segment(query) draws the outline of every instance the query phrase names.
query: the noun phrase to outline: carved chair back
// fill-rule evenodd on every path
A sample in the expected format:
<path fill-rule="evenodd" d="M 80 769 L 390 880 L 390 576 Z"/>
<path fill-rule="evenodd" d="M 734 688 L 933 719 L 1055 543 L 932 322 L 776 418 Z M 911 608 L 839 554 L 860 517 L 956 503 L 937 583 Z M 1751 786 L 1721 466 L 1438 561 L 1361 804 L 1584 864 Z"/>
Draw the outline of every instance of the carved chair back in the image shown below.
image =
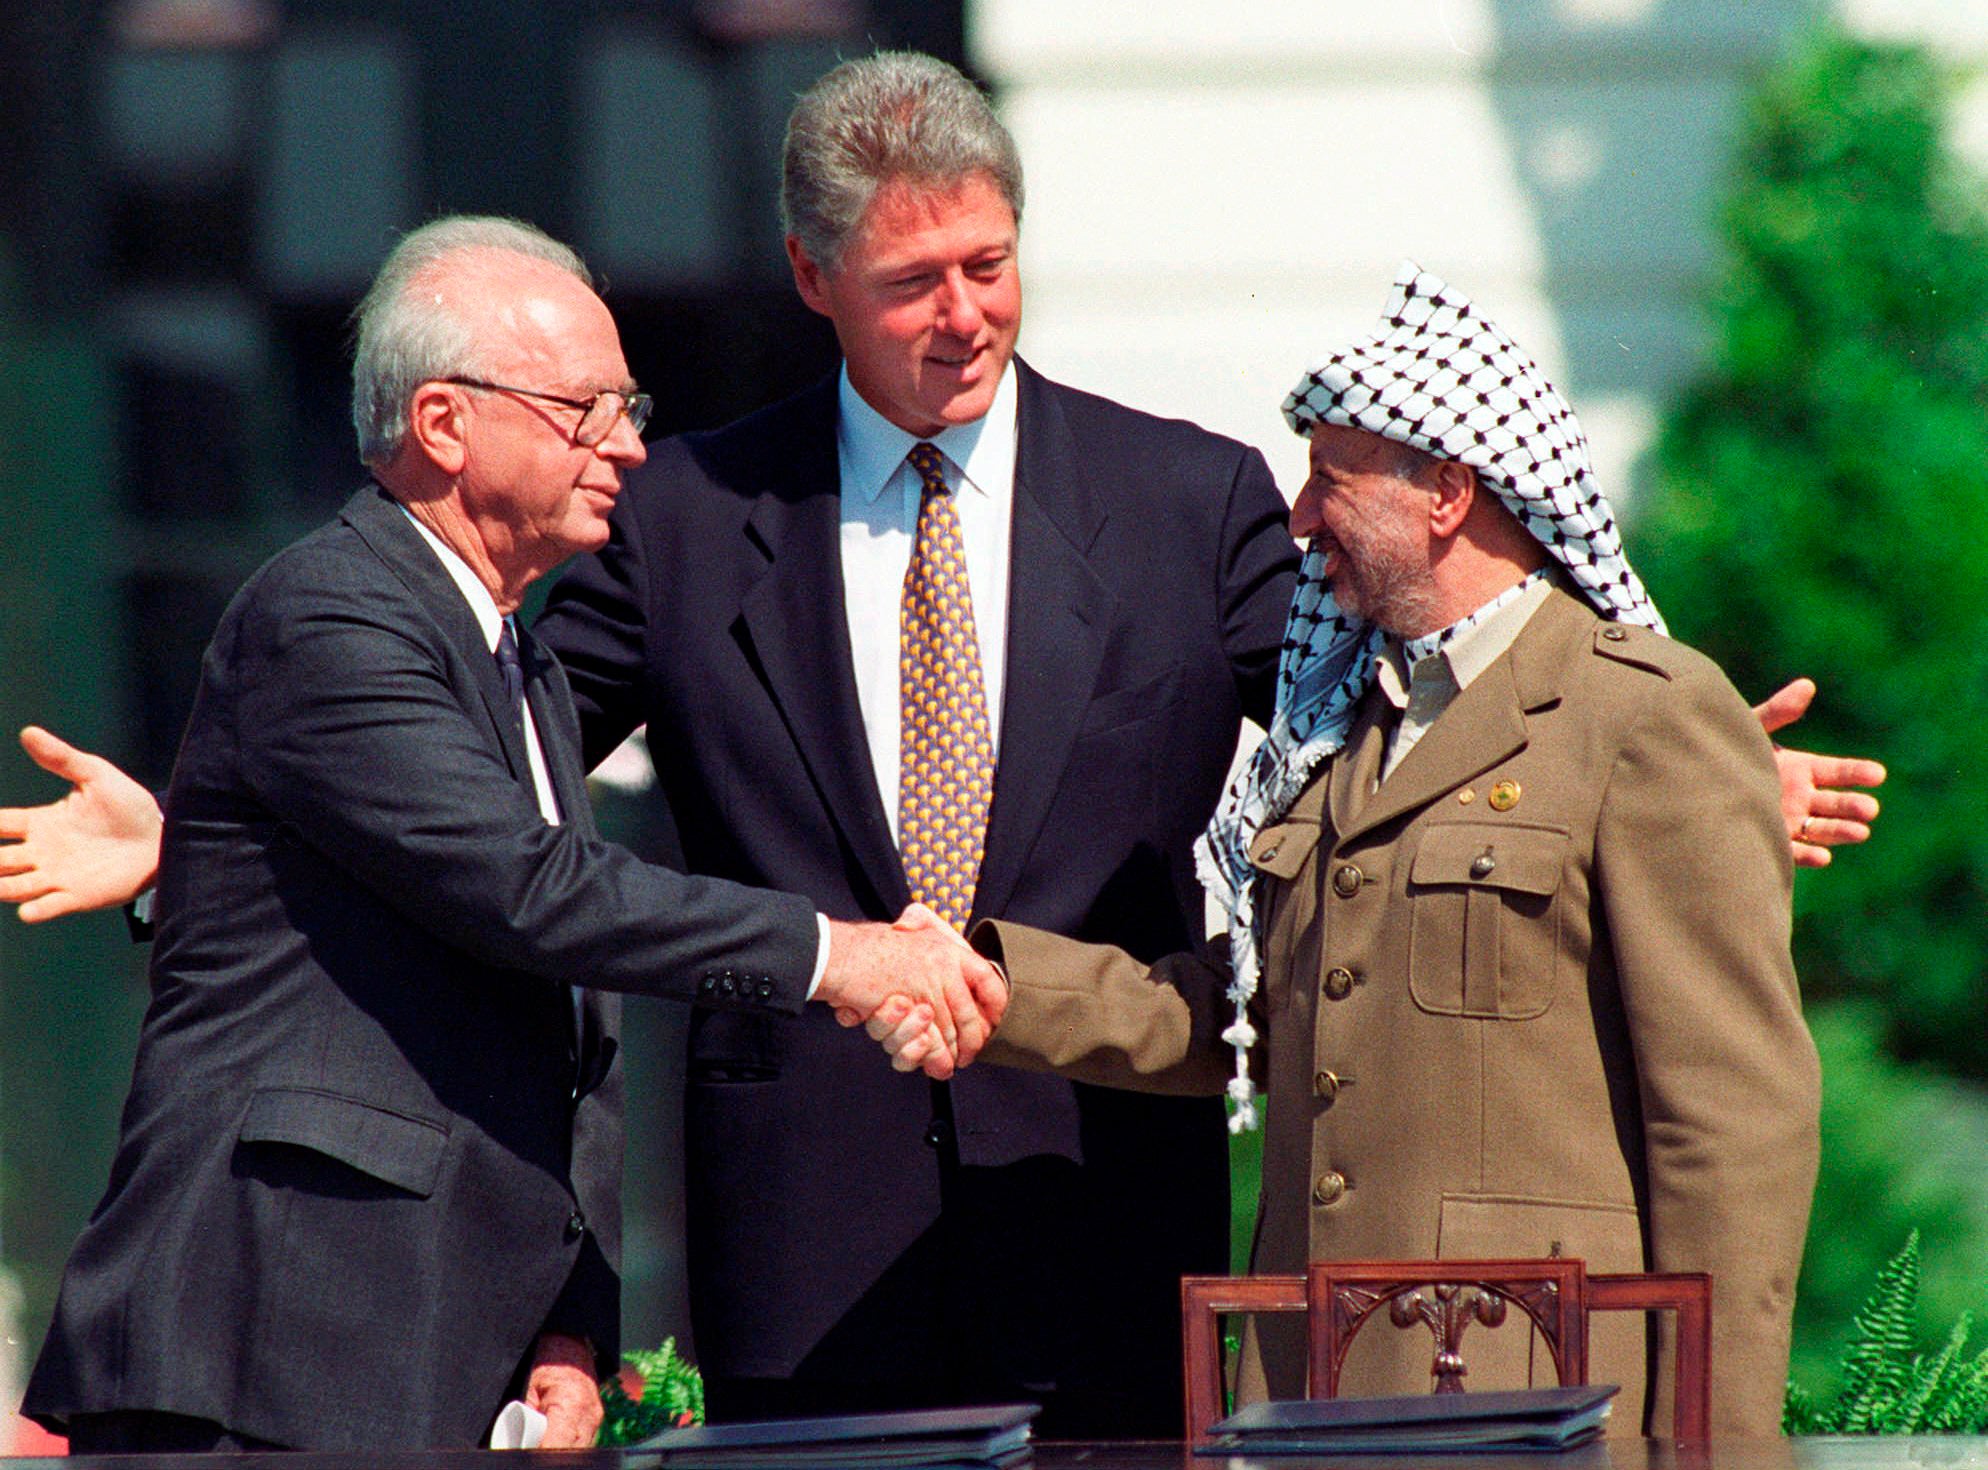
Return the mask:
<path fill-rule="evenodd" d="M 1190 1442 L 1205 1441 L 1209 1426 L 1222 1416 L 1226 1395 L 1221 1319 L 1224 1314 L 1268 1312 L 1306 1313 L 1308 1320 L 1307 1394 L 1313 1398 L 1335 1397 L 1351 1341 L 1382 1309 L 1395 1328 L 1425 1327 L 1431 1335 L 1433 1392 L 1463 1392 L 1465 1336 L 1473 1326 L 1498 1329 L 1516 1306 L 1546 1344 L 1563 1386 L 1588 1382 L 1588 1317 L 1592 1311 L 1665 1310 L 1676 1314 L 1674 1439 L 1700 1445 L 1709 1437 L 1711 1280 L 1705 1273 L 1587 1274 L 1581 1260 L 1559 1257 L 1529 1260 L 1355 1262 L 1314 1262 L 1306 1276 L 1183 1277 L 1184 1410 Z"/>

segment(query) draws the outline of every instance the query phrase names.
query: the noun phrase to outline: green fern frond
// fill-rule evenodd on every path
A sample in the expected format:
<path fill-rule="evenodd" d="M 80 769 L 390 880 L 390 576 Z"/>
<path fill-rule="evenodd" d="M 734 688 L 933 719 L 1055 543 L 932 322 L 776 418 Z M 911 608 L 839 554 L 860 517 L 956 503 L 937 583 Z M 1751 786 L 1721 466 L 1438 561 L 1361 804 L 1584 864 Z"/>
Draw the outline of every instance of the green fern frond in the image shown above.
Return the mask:
<path fill-rule="evenodd" d="M 1925 1430 L 1934 1433 L 1979 1433 L 1988 1429 L 1988 1349 L 1952 1373 L 1950 1384 L 1936 1402 L 1929 1406 Z"/>
<path fill-rule="evenodd" d="M 1834 1427 L 1838 1433 L 1881 1433 L 1884 1419 L 1896 1412 L 1914 1363 L 1913 1343 L 1919 1283 L 1919 1236 L 1916 1229 L 1909 1234 L 1903 1248 L 1880 1270 L 1874 1291 L 1854 1319 L 1855 1333 L 1843 1361 L 1844 1386 Z"/>
<path fill-rule="evenodd" d="M 630 1399 L 616 1376 L 610 1376 L 601 1387 L 604 1417 L 596 1442 L 603 1446 L 619 1446 L 639 1443 L 667 1429 L 686 1423 L 704 1422 L 703 1384 L 699 1370 L 676 1352 L 673 1336 L 655 1350 L 630 1352 L 625 1360 L 643 1379 L 642 1398 Z"/>
<path fill-rule="evenodd" d="M 1786 1436 L 1824 1433 L 1828 1431 L 1823 1408 L 1810 1393 L 1799 1385 L 1790 1382 L 1784 1402 L 1781 1429 Z"/>
<path fill-rule="evenodd" d="M 1923 1431 L 1930 1419 L 1945 1403 L 1955 1388 L 1955 1374 L 1972 1325 L 1971 1314 L 1963 1313 L 1952 1330 L 1942 1351 L 1930 1360 L 1915 1358 L 1914 1367 L 1895 1418 L 1895 1425 L 1883 1432 L 1912 1433 Z"/>
<path fill-rule="evenodd" d="M 1802 1388 L 1790 1382 L 1783 1410 L 1783 1430 L 1789 1434 L 1853 1433 L 1858 1434 L 1969 1433 L 1988 1432 L 1988 1349 L 1969 1359 L 1964 1356 L 1973 1323 L 1972 1315 L 1964 1312 L 1948 1333 L 1943 1349 L 1930 1357 L 1913 1351 L 1919 1277 L 1919 1238 L 1916 1230 L 1879 1274 L 1872 1294 L 1855 1317 L 1855 1334 L 1842 1359 L 1843 1390 L 1832 1403 L 1824 1404 Z"/>

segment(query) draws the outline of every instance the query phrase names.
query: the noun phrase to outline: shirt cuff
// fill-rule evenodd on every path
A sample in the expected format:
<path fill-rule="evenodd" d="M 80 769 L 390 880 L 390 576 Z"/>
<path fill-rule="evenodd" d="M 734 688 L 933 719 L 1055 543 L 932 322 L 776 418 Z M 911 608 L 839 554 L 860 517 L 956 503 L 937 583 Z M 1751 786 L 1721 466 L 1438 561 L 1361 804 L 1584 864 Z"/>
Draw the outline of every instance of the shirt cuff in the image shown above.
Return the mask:
<path fill-rule="evenodd" d="M 830 939 L 829 919 L 825 915 L 818 912 L 816 916 L 818 927 L 818 949 L 811 978 L 803 1002 L 813 999 L 825 973 L 829 957 Z"/>

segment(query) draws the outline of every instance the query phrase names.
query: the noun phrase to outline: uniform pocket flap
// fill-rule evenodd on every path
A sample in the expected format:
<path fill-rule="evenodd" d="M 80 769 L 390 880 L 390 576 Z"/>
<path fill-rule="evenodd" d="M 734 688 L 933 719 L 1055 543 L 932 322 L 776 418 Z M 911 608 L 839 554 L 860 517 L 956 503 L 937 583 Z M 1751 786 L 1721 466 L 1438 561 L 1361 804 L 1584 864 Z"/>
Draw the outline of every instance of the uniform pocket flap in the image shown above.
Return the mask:
<path fill-rule="evenodd" d="M 1554 893 L 1561 882 L 1568 834 L 1558 829 L 1487 823 L 1450 823 L 1428 827 L 1421 837 L 1410 871 L 1411 885 L 1484 887 L 1543 896 Z"/>
<path fill-rule="evenodd" d="M 1282 879 L 1296 878 L 1318 843 L 1321 833 L 1319 821 L 1290 820 L 1267 827 L 1257 834 L 1250 846 L 1251 863 L 1259 870 Z"/>
<path fill-rule="evenodd" d="M 347 1096 L 301 1088 L 259 1089 L 252 1098 L 238 1134 L 240 1142 L 292 1144 L 312 1150 L 394 1186 L 423 1197 L 433 1194 L 449 1132 L 444 1125 L 389 1111 Z"/>

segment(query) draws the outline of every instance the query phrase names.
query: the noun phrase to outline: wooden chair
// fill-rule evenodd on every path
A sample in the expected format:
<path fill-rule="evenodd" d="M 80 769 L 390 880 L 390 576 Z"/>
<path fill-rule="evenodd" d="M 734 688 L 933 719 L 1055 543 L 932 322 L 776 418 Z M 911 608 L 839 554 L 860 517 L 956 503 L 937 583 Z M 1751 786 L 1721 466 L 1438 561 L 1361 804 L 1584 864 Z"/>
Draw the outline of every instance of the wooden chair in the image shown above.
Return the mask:
<path fill-rule="evenodd" d="M 1580 1259 L 1552 1258 L 1528 1260 L 1364 1262 L 1314 1262 L 1306 1276 L 1183 1277 L 1184 1416 L 1190 1442 L 1205 1441 L 1209 1426 L 1223 1415 L 1225 1396 L 1220 1318 L 1224 1313 L 1301 1312 L 1308 1316 L 1307 1394 L 1314 1398 L 1334 1398 L 1351 1340 L 1384 1306 L 1396 1327 L 1426 1326 L 1436 1342 L 1432 1370 L 1437 1393 L 1462 1391 L 1464 1336 L 1473 1323 L 1496 1329 L 1516 1304 L 1546 1342 L 1563 1386 L 1588 1382 L 1588 1315 L 1598 1311 L 1671 1311 L 1676 1317 L 1674 1440 L 1701 1445 L 1709 1439 L 1711 1279 L 1705 1273 L 1587 1274 Z"/>

